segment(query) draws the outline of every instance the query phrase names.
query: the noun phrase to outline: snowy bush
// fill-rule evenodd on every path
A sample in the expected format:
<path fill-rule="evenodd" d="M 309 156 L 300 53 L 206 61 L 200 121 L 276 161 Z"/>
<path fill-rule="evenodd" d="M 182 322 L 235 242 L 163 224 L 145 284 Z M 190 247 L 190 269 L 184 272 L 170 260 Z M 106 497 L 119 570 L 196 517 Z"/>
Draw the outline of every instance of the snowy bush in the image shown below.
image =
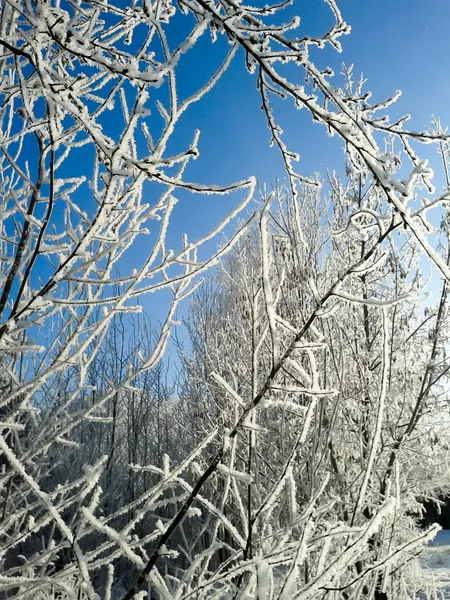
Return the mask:
<path fill-rule="evenodd" d="M 300 589 L 321 574 L 325 564 L 340 560 L 343 539 L 332 533 L 333 526 L 348 531 L 366 526 L 392 498 L 392 512 L 384 516 L 383 525 L 367 540 L 367 547 L 329 579 L 335 583 L 321 586 L 321 590 L 334 588 L 337 597 L 346 590 L 372 597 L 378 584 L 393 597 L 401 597 L 408 566 L 424 537 L 413 517 L 420 509 L 419 499 L 448 492 L 448 420 L 439 382 L 445 374 L 446 362 L 434 367 L 436 355 L 443 354 L 447 324 L 439 309 L 428 308 L 425 318 L 421 313 L 424 300 L 418 269 L 419 251 L 408 232 L 379 245 L 372 255 L 369 270 L 360 270 L 361 258 L 380 232 L 371 219 L 378 200 L 371 181 L 356 177 L 343 184 L 333 178 L 327 200 L 321 201 L 316 190 L 304 185 L 297 208 L 287 190 L 274 190 L 271 213 L 264 207 L 258 227 L 228 255 L 214 282 L 195 295 L 188 323 L 193 351 L 185 357 L 184 400 L 193 432 L 206 431 L 220 420 L 233 432 L 242 414 L 238 408 L 248 406 L 266 385 L 263 397 L 243 422 L 241 434 L 236 435 L 235 463 L 253 478 L 247 487 L 234 482 L 234 501 L 230 499 L 230 516 L 238 528 L 246 514 L 246 554 L 263 553 L 270 530 L 295 532 L 294 537 L 311 536 L 303 552 Z M 440 432 L 431 431 L 430 416 L 439 414 Z M 359 212 L 360 228 L 343 238 Z M 208 493 L 215 499 L 220 488 L 215 484 Z M 275 352 L 280 356 L 277 374 L 273 359 Z M 234 505 L 246 508 L 244 514 L 232 509 Z M 303 231 L 303 245 L 297 241 Z M 273 378 L 268 387 L 267 375 Z M 429 385 L 431 368 L 433 385 Z"/>

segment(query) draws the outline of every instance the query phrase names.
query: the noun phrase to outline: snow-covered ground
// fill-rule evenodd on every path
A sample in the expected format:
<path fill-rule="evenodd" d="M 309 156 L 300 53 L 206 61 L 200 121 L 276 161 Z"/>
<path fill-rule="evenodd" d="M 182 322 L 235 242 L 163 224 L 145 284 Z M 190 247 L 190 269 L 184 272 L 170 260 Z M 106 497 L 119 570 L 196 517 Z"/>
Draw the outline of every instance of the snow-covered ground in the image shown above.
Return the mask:
<path fill-rule="evenodd" d="M 417 600 L 450 600 L 450 530 L 442 530 L 437 535 L 420 558 L 420 564 L 424 581 L 424 589 L 429 591 L 423 592 L 416 596 Z"/>

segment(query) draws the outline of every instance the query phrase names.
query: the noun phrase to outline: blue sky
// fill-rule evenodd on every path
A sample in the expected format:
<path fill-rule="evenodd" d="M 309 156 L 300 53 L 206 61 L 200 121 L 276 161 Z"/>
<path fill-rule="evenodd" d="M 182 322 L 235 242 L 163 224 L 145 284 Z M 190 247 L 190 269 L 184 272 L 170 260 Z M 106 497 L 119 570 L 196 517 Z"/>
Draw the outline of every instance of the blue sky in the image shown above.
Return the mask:
<path fill-rule="evenodd" d="M 404 94 L 390 112 L 396 118 L 407 112 L 412 115 L 411 128 L 422 129 L 430 123 L 432 114 L 439 116 L 444 124 L 450 124 L 449 93 L 450 37 L 450 2 L 446 0 L 430 0 L 426 3 L 418 0 L 337 0 L 344 18 L 352 27 L 351 35 L 341 38 L 344 53 L 339 54 L 329 48 L 314 53 L 320 67 L 329 65 L 339 74 L 341 62 L 353 64 L 355 77 L 362 72 L 367 79 L 366 89 L 371 90 L 376 101 L 383 100 L 400 88 Z M 269 148 L 270 138 L 254 76 L 249 75 L 244 66 L 243 53 L 238 53 L 229 69 L 213 90 L 184 115 L 168 149 L 168 153 L 186 148 L 196 128 L 200 129 L 199 157 L 186 171 L 186 179 L 206 183 L 226 184 L 255 174 L 261 186 L 285 177 L 277 149 Z M 283 139 L 291 149 L 300 153 L 299 172 L 305 175 L 343 169 L 345 159 L 339 138 L 329 138 L 323 126 L 313 123 L 306 110 L 296 111 L 290 101 L 274 102 L 277 118 L 285 131 Z M 201 235 L 233 208 L 237 196 L 201 196 L 180 192 L 175 195 L 180 200 L 174 212 L 169 242 L 178 248 L 181 233 L 186 232 L 191 239 Z M 207 33 L 188 56 L 181 60 L 177 74 L 179 92 L 182 98 L 191 93 L 214 72 L 229 47 L 222 37 L 213 45 Z M 295 0 L 285 11 L 287 19 L 297 13 L 301 18 L 300 35 L 316 35 L 325 32 L 332 23 L 331 11 L 324 0 Z M 152 296 L 140 300 L 154 321 L 163 316 L 163 301 Z M 185 34 L 190 23 L 186 17 L 177 18 L 171 25 L 170 38 L 174 45 Z M 89 155 L 85 154 L 86 161 L 76 159 L 69 166 L 74 175 L 85 173 L 89 177 L 92 172 Z M 150 240 L 146 237 L 133 251 L 136 258 L 148 251 Z M 105 133 L 117 129 L 118 123 L 111 117 L 105 124 Z M 432 167 L 439 168 L 439 160 L 434 150 L 431 156 Z M 151 93 L 164 99 L 163 88 Z M 303 72 L 298 69 L 298 82 L 303 83 Z M 150 127 L 155 126 L 157 119 L 154 115 L 150 120 Z M 337 75 L 335 86 L 339 86 L 342 81 Z"/>
<path fill-rule="evenodd" d="M 403 92 L 399 101 L 389 111 L 395 118 L 409 112 L 412 116 L 409 127 L 421 130 L 430 123 L 433 114 L 440 117 L 443 124 L 450 123 L 450 112 L 448 103 L 450 51 L 450 3 L 446 0 L 432 0 L 426 3 L 415 0 L 341 0 L 339 4 L 345 20 L 353 27 L 351 34 L 342 38 L 343 52 L 339 54 L 329 49 L 315 53 L 318 63 L 322 67 L 330 64 L 338 75 L 341 63 L 354 64 L 355 77 L 362 73 L 367 80 L 366 87 L 377 101 L 383 100 L 399 89 Z M 262 186 L 285 176 L 277 149 L 269 148 L 269 135 L 254 77 L 245 71 L 243 57 L 240 53 L 215 88 L 186 114 L 173 141 L 174 147 L 185 145 L 195 128 L 201 129 L 200 156 L 186 171 L 186 179 L 207 183 L 226 184 L 255 174 Z M 306 110 L 296 111 L 288 100 L 277 104 L 277 116 L 285 132 L 283 138 L 292 149 L 300 153 L 299 172 L 308 176 L 317 171 L 325 175 L 326 169 L 342 171 L 345 159 L 341 140 L 329 137 L 322 125 L 313 123 Z M 176 193 L 180 201 L 174 212 L 170 239 L 176 246 L 181 232 L 187 232 L 191 238 L 203 233 L 223 215 L 229 211 L 236 200 L 234 196 L 216 197 Z M 215 69 L 227 46 L 222 39 L 214 46 L 206 35 L 180 66 L 178 73 L 178 83 L 181 95 L 188 94 Z M 299 14 L 302 18 L 302 34 L 320 34 L 332 23 L 329 9 L 323 0 L 294 0 L 285 15 Z M 140 300 L 152 319 L 159 319 L 164 304 L 155 297 Z M 439 169 L 439 159 L 433 148 L 421 146 L 435 168 Z M 186 303 L 178 313 L 181 317 L 187 308 Z M 444 180 L 439 176 L 437 182 L 440 187 Z M 298 79 L 302 80 L 303 75 L 299 69 Z M 336 86 L 342 81 L 337 77 Z"/>
<path fill-rule="evenodd" d="M 399 88 L 404 94 L 390 111 L 394 116 L 411 113 L 410 127 L 420 129 L 430 123 L 432 114 L 440 116 L 443 124 L 450 123 L 449 92 L 450 37 L 448 30 L 450 23 L 450 4 L 445 0 L 432 0 L 426 3 L 415 0 L 378 0 L 374 2 L 363 0 L 340 0 L 339 5 L 344 17 L 352 28 L 351 34 L 342 38 L 343 53 L 339 54 L 329 49 L 315 53 L 320 66 L 330 64 L 339 74 L 341 63 L 354 64 L 355 76 L 362 72 L 367 79 L 366 89 L 371 89 L 376 100 L 385 99 Z M 255 174 L 261 183 L 269 183 L 284 175 L 277 151 L 268 147 L 269 134 L 260 105 L 260 99 L 255 87 L 255 79 L 245 71 L 240 54 L 214 90 L 187 114 L 183 125 L 187 131 L 193 127 L 201 128 L 200 157 L 189 169 L 188 176 L 201 181 L 223 183 Z M 322 125 L 312 123 L 307 111 L 295 111 L 289 101 L 277 103 L 278 116 L 284 130 L 284 140 L 302 156 L 298 170 L 306 176 L 327 169 L 341 169 L 344 161 L 341 140 L 328 137 Z M 325 2 L 318 0 L 295 0 L 285 14 L 299 14 L 302 18 L 301 33 L 320 33 L 331 23 L 330 12 Z M 218 214 L 226 199 L 192 198 L 176 210 L 185 226 L 187 216 L 193 216 L 193 232 Z M 222 47 L 219 43 L 216 49 L 207 38 L 199 43 L 200 64 L 186 68 L 187 87 L 194 73 L 210 69 Z M 178 82 L 183 87 L 183 73 Z"/>

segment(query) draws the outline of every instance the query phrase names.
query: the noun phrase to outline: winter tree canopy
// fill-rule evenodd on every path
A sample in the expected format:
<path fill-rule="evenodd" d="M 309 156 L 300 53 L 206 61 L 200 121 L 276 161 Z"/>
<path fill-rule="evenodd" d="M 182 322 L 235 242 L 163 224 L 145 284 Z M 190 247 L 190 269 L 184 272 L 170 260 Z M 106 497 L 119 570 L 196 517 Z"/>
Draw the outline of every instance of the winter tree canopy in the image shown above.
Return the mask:
<path fill-rule="evenodd" d="M 390 119 L 389 112 L 398 95 L 376 100 L 349 66 L 339 75 L 319 61 L 320 50 L 338 52 L 350 29 L 334 0 L 325 0 L 333 24 L 314 36 L 302 28 L 301 2 L 247 5 L 231 0 L 4 0 L 0 9 L 0 248 L 0 414 L 0 597 L 24 599 L 244 599 L 273 600 L 409 598 L 424 587 L 415 559 L 437 528 L 419 529 L 422 504 L 449 492 L 448 440 L 442 416 L 448 414 L 448 283 L 450 276 L 448 233 L 448 135 L 438 119 L 421 131 L 408 128 L 408 117 Z M 281 156 L 283 185 L 258 180 L 250 170 L 244 179 L 226 183 L 190 176 L 193 160 L 201 165 L 201 127 L 185 127 L 197 104 L 214 91 L 222 76 L 240 60 L 254 88 L 268 133 L 267 141 Z M 346 175 L 303 176 L 296 148 L 290 146 L 280 125 L 279 103 L 299 109 L 342 144 Z M 184 235 L 175 243 L 171 228 L 176 204 L 187 195 L 226 198 L 229 213 L 198 238 Z M 177 309 L 191 298 L 186 324 L 190 345 L 180 349 L 181 370 L 175 394 L 163 357 L 177 323 Z M 220 59 L 212 70 L 199 61 L 186 88 L 185 58 L 194 55 L 204 37 L 209 35 Z M 423 144 L 434 146 L 442 160 L 446 190 L 436 191 Z M 142 302 L 154 296 L 165 314 L 157 321 L 142 313 Z"/>

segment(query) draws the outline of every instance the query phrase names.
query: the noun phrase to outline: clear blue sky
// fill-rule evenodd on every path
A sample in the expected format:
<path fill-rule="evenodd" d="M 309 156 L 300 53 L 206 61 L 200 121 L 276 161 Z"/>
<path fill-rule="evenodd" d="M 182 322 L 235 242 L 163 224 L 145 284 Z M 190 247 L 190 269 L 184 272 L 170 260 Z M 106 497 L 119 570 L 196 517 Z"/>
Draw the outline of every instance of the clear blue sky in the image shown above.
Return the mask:
<path fill-rule="evenodd" d="M 409 126 L 419 129 L 430 123 L 432 114 L 440 116 L 443 124 L 450 123 L 450 110 L 448 102 L 450 61 L 450 2 L 446 0 L 375 0 L 336 0 L 344 18 L 352 27 L 351 34 L 341 38 L 343 50 L 341 55 L 328 47 L 313 54 L 319 66 L 331 65 L 336 73 L 336 86 L 343 82 L 339 75 L 341 63 L 354 64 L 355 77 L 362 72 L 367 79 L 366 87 L 377 101 L 385 99 L 400 88 L 404 96 L 388 111 L 396 117 L 409 112 L 413 117 Z M 285 174 L 276 148 L 269 148 L 269 134 L 254 76 L 249 75 L 244 66 L 243 53 L 238 53 L 229 69 L 213 90 L 185 113 L 168 148 L 168 152 L 184 150 L 191 140 L 195 129 L 200 129 L 200 158 L 190 163 L 185 175 L 186 179 L 206 183 L 226 184 L 255 174 L 261 184 L 273 182 Z M 274 102 L 277 118 L 284 130 L 283 140 L 302 157 L 297 170 L 305 175 L 343 168 L 344 160 L 341 141 L 337 138 L 329 138 L 323 126 L 312 122 L 308 112 L 293 109 L 291 101 Z M 208 197 L 176 192 L 180 201 L 175 210 L 170 239 L 175 244 L 184 230 L 192 237 L 203 233 L 232 207 L 233 196 Z M 181 99 L 190 94 L 216 69 L 229 47 L 223 37 L 213 44 L 207 32 L 188 55 L 182 58 L 177 73 L 177 83 Z M 301 18 L 300 35 L 315 35 L 325 32 L 333 20 L 330 9 L 324 0 L 295 0 L 285 11 L 287 19 L 297 13 Z M 168 30 L 173 46 L 189 31 L 190 21 L 186 16 L 174 18 Z M 84 160 L 71 161 L 67 166 L 72 175 L 82 174 L 91 175 L 91 154 L 84 154 Z M 104 131 L 109 134 L 122 127 L 120 122 L 106 113 Z M 151 92 L 150 105 L 158 95 L 164 99 L 164 87 Z M 157 125 L 157 112 L 154 106 L 149 129 Z M 300 67 L 296 76 L 299 83 L 303 83 L 303 73 Z M 87 210 L 89 198 L 82 198 Z"/>
<path fill-rule="evenodd" d="M 419 129 L 430 123 L 432 114 L 440 116 L 443 124 L 450 124 L 449 92 L 450 36 L 450 0 L 431 0 L 424 2 L 417 0 L 337 0 L 344 18 L 352 27 L 351 35 L 341 38 L 344 53 L 339 54 L 329 49 L 315 53 L 319 67 L 331 66 L 339 74 L 341 63 L 354 64 L 355 76 L 362 72 L 367 79 L 366 89 L 371 90 L 376 101 L 383 100 L 399 88 L 404 94 L 390 112 L 397 117 L 405 113 L 412 114 L 411 127 Z M 186 171 L 186 179 L 206 183 L 224 184 L 256 175 L 261 185 L 284 177 L 281 161 L 276 149 L 269 148 L 270 135 L 260 106 L 261 102 L 254 77 L 245 70 L 243 56 L 241 52 L 214 89 L 185 114 L 168 150 L 180 151 L 188 145 L 196 128 L 201 129 L 200 156 Z M 322 125 L 313 123 L 306 110 L 296 111 L 289 101 L 276 103 L 277 117 L 285 132 L 283 140 L 302 156 L 297 170 L 305 175 L 343 168 L 344 158 L 341 140 L 328 137 Z M 224 214 L 230 211 L 235 197 L 197 196 L 181 192 L 176 194 L 180 201 L 174 212 L 169 242 L 178 247 L 181 233 L 186 231 L 191 239 L 202 234 Z M 229 47 L 223 38 L 213 45 L 207 33 L 190 54 L 181 61 L 177 77 L 181 97 L 188 95 L 213 72 Z M 302 18 L 300 34 L 311 35 L 324 33 L 332 22 L 330 10 L 323 0 L 295 0 L 286 10 L 287 17 L 297 14 Z M 155 321 L 162 316 L 162 302 L 152 296 L 140 301 Z M 92 171 L 89 161 L 78 161 L 69 165 L 73 176 L 84 173 L 89 177 Z M 170 33 L 173 42 L 181 38 L 188 23 L 182 16 Z M 150 240 L 146 237 L 134 250 L 135 258 L 148 251 Z M 105 124 L 105 133 L 116 126 L 113 118 Z M 298 82 L 302 83 L 303 73 L 298 69 Z M 438 169 L 437 154 L 432 156 Z M 337 77 L 335 85 L 339 86 L 342 80 Z M 150 116 L 150 127 L 155 122 Z"/>
<path fill-rule="evenodd" d="M 420 129 L 430 123 L 432 114 L 440 116 L 443 124 L 450 123 L 448 96 L 450 88 L 450 2 L 443 0 L 424 2 L 417 0 L 340 0 L 339 5 L 345 19 L 352 27 L 351 34 L 342 38 L 343 53 L 339 54 L 329 49 L 315 53 L 320 65 L 330 64 L 339 74 L 341 63 L 354 64 L 355 76 L 362 72 L 367 79 L 366 88 L 371 90 L 376 101 L 384 99 L 400 88 L 404 94 L 390 112 L 397 116 L 407 113 L 412 115 L 410 127 Z M 273 182 L 276 177 L 284 177 L 277 150 L 268 148 L 269 134 L 260 105 L 260 98 L 255 89 L 255 79 L 243 69 L 243 58 L 240 54 L 216 88 L 186 115 L 184 125 L 186 132 L 195 127 L 201 128 L 200 157 L 186 172 L 190 178 L 206 182 L 225 183 L 255 174 L 261 182 Z M 341 140 L 327 136 L 323 126 L 312 123 L 307 111 L 295 111 L 289 101 L 277 103 L 278 116 L 284 130 L 284 140 L 302 156 L 298 170 L 306 175 L 329 168 L 341 169 L 344 161 Z M 301 34 L 312 34 L 324 31 L 331 22 L 329 9 L 323 0 L 295 0 L 285 13 L 303 16 Z M 187 219 L 192 216 L 192 232 L 205 226 L 220 213 L 227 199 L 195 198 L 191 196 L 184 206 L 178 206 L 176 215 L 187 228 Z M 178 81 L 187 87 L 199 77 L 203 69 L 209 70 L 223 46 L 213 47 L 207 37 L 199 45 L 200 60 L 195 69 L 190 62 Z M 303 76 L 299 68 L 299 82 Z"/>
<path fill-rule="evenodd" d="M 432 114 L 440 117 L 444 125 L 450 124 L 450 109 L 448 101 L 450 86 L 450 2 L 443 0 L 424 2 L 417 0 L 340 0 L 339 5 L 345 20 L 352 26 L 351 35 L 341 38 L 344 53 L 338 54 L 330 49 L 316 52 L 318 64 L 324 68 L 329 63 L 338 75 L 341 63 L 354 64 L 355 77 L 362 72 L 367 79 L 366 89 L 373 91 L 373 100 L 382 101 L 399 89 L 404 93 L 390 111 L 394 118 L 409 112 L 412 116 L 409 127 L 421 130 L 430 123 Z M 262 185 L 284 176 L 277 150 L 268 148 L 269 135 L 254 78 L 245 71 L 241 53 L 213 91 L 189 111 L 182 123 L 177 140 L 186 140 L 195 127 L 201 129 L 200 156 L 186 171 L 187 179 L 208 183 L 227 183 L 255 174 Z M 314 124 L 306 110 L 296 111 L 289 101 L 277 103 L 279 121 L 284 129 L 284 139 L 292 149 L 300 153 L 301 159 L 298 169 L 301 174 L 310 175 L 317 171 L 325 174 L 325 169 L 342 170 L 344 162 L 341 140 L 328 137 L 321 124 Z M 173 241 L 184 230 L 192 237 L 202 233 L 231 207 L 232 197 L 204 197 L 181 193 L 172 224 Z M 220 42 L 214 47 L 206 35 L 178 75 L 179 88 L 188 92 L 213 69 L 226 46 Z M 295 0 L 286 11 L 287 15 L 299 14 L 302 19 L 301 34 L 315 35 L 325 31 L 332 21 L 328 6 L 321 0 Z M 151 315 L 158 316 L 158 303 L 152 298 L 147 306 Z M 431 165 L 439 170 L 439 160 L 433 149 Z M 299 69 L 298 78 L 301 83 L 303 75 Z M 428 147 L 422 146 L 424 153 L 430 152 Z M 336 79 L 336 87 L 343 80 Z M 442 177 L 437 181 L 442 186 Z"/>

